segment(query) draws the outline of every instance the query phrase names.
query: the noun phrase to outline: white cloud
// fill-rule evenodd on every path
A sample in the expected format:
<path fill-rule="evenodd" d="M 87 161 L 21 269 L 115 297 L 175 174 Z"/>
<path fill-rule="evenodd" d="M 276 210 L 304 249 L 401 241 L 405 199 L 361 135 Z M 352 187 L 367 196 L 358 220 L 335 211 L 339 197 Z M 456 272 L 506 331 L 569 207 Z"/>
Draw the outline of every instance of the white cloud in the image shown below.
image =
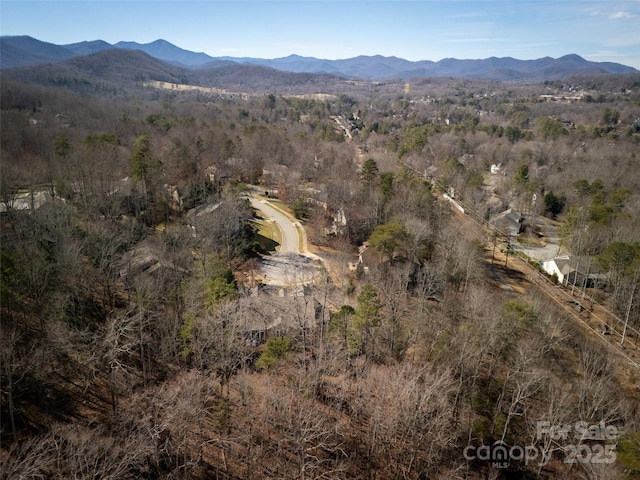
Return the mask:
<path fill-rule="evenodd" d="M 607 18 L 614 20 L 623 19 L 634 18 L 634 15 L 628 12 L 619 11 L 621 12 L 616 12 L 608 16 L 610 17 Z"/>
<path fill-rule="evenodd" d="M 617 57 L 623 57 L 623 55 L 615 51 L 610 50 L 606 51 L 602 50 L 593 53 L 587 54 L 586 53 L 585 58 L 592 58 L 596 61 L 601 61 L 601 59 L 609 59 Z"/>
<path fill-rule="evenodd" d="M 618 63 L 640 69 L 640 64 L 637 57 L 633 55 L 629 55 L 621 52 L 609 50 L 601 50 L 593 53 L 583 55 L 584 58 L 591 61 L 602 62 L 606 61 L 611 62 Z"/>

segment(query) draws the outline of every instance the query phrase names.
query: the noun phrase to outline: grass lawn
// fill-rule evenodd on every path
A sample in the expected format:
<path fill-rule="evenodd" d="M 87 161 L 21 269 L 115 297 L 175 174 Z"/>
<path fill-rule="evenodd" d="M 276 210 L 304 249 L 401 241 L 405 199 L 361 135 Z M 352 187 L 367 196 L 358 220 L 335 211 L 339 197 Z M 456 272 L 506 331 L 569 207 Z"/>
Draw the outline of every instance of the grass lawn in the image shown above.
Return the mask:
<path fill-rule="evenodd" d="M 262 218 L 260 218 L 253 221 L 258 231 L 254 234 L 254 240 L 260 244 L 261 250 L 264 253 L 275 252 L 279 249 L 281 241 L 281 231 L 275 222 Z"/>

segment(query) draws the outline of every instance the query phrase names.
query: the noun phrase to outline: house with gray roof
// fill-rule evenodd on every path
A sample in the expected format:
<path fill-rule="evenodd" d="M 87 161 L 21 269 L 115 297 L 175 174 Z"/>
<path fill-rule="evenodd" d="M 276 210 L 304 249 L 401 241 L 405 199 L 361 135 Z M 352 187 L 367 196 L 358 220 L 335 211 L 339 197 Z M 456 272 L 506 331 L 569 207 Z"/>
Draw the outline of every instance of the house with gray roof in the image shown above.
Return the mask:
<path fill-rule="evenodd" d="M 512 208 L 510 208 L 502 212 L 492 216 L 489 220 L 489 225 L 511 237 L 515 237 L 524 230 L 523 218 L 521 214 Z"/>
<path fill-rule="evenodd" d="M 595 261 L 594 257 L 562 255 L 541 263 L 542 269 L 551 276 L 556 275 L 559 283 L 567 285 L 575 285 L 580 286 L 585 285 L 590 288 L 598 286 L 601 287 L 605 285 L 608 278 L 606 274 L 600 271 Z"/>

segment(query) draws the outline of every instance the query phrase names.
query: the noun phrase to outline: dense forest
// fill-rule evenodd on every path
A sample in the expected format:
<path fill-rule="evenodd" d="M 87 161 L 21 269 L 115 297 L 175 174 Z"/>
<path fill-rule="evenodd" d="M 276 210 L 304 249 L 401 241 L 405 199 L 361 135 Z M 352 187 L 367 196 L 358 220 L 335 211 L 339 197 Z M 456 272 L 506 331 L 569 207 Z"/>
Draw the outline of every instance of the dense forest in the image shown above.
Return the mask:
<path fill-rule="evenodd" d="M 449 78 L 378 82 L 332 81 L 323 92 L 322 77 L 301 76 L 302 86 L 270 84 L 251 67 L 222 88 L 185 88 L 189 80 L 165 72 L 155 78 L 104 77 L 94 64 L 91 78 L 73 70 L 34 68 L 1 73 L 1 269 L 1 390 L 0 471 L 3 478 L 427 479 L 533 478 L 600 479 L 640 477 L 640 76 L 616 75 L 538 83 L 501 83 Z M 309 250 L 319 257 L 311 279 L 292 267 L 279 282 L 263 272 L 281 240 L 277 227 L 252 206 L 255 199 L 271 203 L 304 228 Z M 546 246 L 555 232 L 558 255 L 579 260 L 565 280 L 545 271 L 526 249 Z M 508 210 L 520 213 L 514 234 L 495 217 Z"/>

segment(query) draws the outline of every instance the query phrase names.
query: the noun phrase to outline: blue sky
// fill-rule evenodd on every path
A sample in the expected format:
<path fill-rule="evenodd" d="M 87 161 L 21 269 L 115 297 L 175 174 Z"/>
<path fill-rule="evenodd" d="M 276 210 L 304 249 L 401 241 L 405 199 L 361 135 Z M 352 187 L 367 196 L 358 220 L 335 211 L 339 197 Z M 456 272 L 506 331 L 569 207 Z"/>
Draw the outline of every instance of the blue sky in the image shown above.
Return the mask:
<path fill-rule="evenodd" d="M 329 59 L 338 59 L 377 54 L 415 60 L 439 60 L 443 58 L 475 59 L 493 56 L 530 59 L 576 53 L 589 60 L 618 62 L 640 69 L 640 0 L 617 1 L 561 0 L 477 0 L 473 1 L 451 0 L 373 0 L 365 1 L 349 0 L 175 1 L 165 0 L 112 1 L 96 0 L 70 1 L 0 0 L 0 34 L 5 35 L 29 35 L 40 40 L 58 44 L 100 39 L 112 43 L 122 40 L 146 43 L 161 38 L 187 50 L 202 51 L 212 56 L 276 58 L 294 54 Z"/>

